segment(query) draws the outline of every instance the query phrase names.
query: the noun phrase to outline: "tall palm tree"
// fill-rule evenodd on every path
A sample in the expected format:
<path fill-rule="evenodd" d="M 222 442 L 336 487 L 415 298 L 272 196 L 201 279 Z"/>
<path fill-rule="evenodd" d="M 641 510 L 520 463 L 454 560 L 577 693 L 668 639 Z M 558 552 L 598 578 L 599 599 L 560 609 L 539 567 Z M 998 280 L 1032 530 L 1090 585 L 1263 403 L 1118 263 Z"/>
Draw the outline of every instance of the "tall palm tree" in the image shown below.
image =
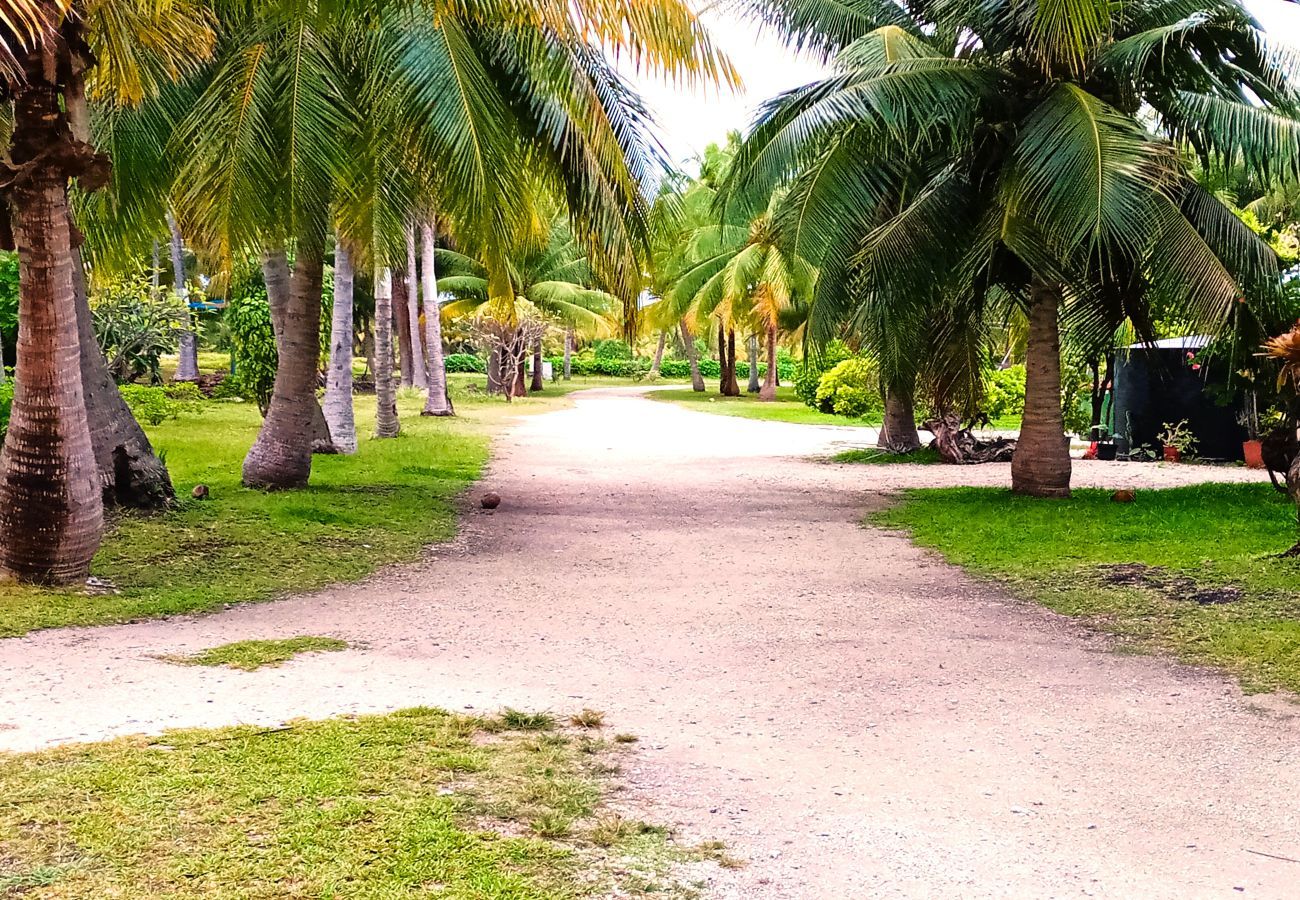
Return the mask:
<path fill-rule="evenodd" d="M 9 178 L 2 193 L 20 262 L 19 338 L 15 396 L 0 462 L 0 568 L 27 582 L 68 582 L 84 577 L 101 536 L 105 487 L 92 436 L 79 338 L 89 321 L 78 313 L 84 299 L 84 275 L 68 200 L 69 184 L 74 180 L 81 191 L 94 191 L 108 181 L 108 161 L 91 143 L 87 77 L 100 79 L 99 89 L 140 97 L 202 55 L 201 41 L 189 48 L 187 57 L 176 57 L 173 35 L 191 35 L 207 21 L 186 7 L 189 22 L 169 18 L 173 9 L 142 9 L 131 3 L 105 3 L 87 9 L 64 0 L 0 0 L 5 27 L 0 44 L 0 75 L 12 116 L 8 162 L 18 177 Z M 112 431 L 112 420 L 101 410 L 101 436 Z M 133 58 L 129 76 L 113 67 Z"/>
<path fill-rule="evenodd" d="M 436 264 L 436 218 L 429 214 L 421 225 L 421 272 L 425 325 L 425 354 L 428 390 L 426 403 L 420 415 L 433 416 L 451 416 L 455 414 L 450 395 L 442 343 L 440 294 L 437 283 Z"/>
<path fill-rule="evenodd" d="M 1027 0 L 854 4 L 852 17 L 825 0 L 752 0 L 751 9 L 808 44 L 839 49 L 835 74 L 770 101 L 733 166 L 736 189 L 763 191 L 796 176 L 788 228 L 796 250 L 818 249 L 813 258 L 853 260 L 861 274 L 858 289 L 928 303 L 939 290 L 958 306 L 981 303 L 995 285 L 1024 307 L 1029 323 L 1026 411 L 1012 473 L 1014 491 L 1040 496 L 1068 496 L 1071 469 L 1061 414 L 1059 339 L 1061 314 L 1106 329 L 1125 316 L 1141 325 L 1151 297 L 1179 305 L 1206 328 L 1221 323 L 1239 297 L 1266 298 L 1278 288 L 1276 260 L 1257 238 L 1189 175 L 1180 150 L 1185 146 L 1206 157 L 1241 158 L 1262 172 L 1294 171 L 1300 162 L 1300 104 L 1290 57 L 1271 51 L 1266 34 L 1235 0 L 1142 0 L 1118 5 L 1086 0 L 1048 4 Z M 878 222 L 879 207 L 904 195 L 904 208 Z"/>

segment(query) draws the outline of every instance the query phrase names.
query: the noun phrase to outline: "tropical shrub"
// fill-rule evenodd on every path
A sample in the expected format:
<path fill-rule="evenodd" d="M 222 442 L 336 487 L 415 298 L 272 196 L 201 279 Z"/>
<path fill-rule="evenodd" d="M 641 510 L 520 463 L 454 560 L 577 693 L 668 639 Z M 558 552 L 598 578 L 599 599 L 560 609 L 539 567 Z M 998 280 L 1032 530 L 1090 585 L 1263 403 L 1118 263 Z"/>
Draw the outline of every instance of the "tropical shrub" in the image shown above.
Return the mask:
<path fill-rule="evenodd" d="M 17 254 L 12 252 L 0 252 L 0 338 L 7 354 L 13 359 L 17 336 L 17 323 L 19 282 Z"/>
<path fill-rule="evenodd" d="M 603 339 L 595 341 L 591 348 L 592 354 L 596 359 L 632 360 L 633 353 L 629 345 L 622 340 L 614 339 Z"/>
<path fill-rule="evenodd" d="M 137 384 L 123 384 L 119 388 L 123 398 L 136 419 L 147 424 L 156 426 L 167 420 L 179 417 L 185 405 L 180 401 L 168 396 L 166 389 L 160 386 Z"/>
<path fill-rule="evenodd" d="M 475 354 L 463 353 L 448 354 L 444 359 L 446 372 L 467 373 L 486 373 L 487 365 L 485 360 Z"/>
<path fill-rule="evenodd" d="M 803 403 L 814 408 L 821 408 L 817 398 L 817 393 L 822 376 L 840 363 L 852 357 L 849 347 L 840 341 L 832 341 L 825 347 L 820 355 L 806 356 L 802 368 L 792 375 L 796 394 Z"/>
<path fill-rule="evenodd" d="M 12 380 L 7 380 L 4 384 L 0 384 L 0 440 L 3 440 L 4 434 L 6 433 L 10 418 L 13 398 L 14 388 Z"/>
<path fill-rule="evenodd" d="M 1026 374 L 1024 365 L 1014 365 L 1007 368 L 993 370 L 986 387 L 985 408 L 989 418 L 995 419 L 1022 415 L 1024 411 Z"/>
<path fill-rule="evenodd" d="M 879 373 L 873 361 L 858 356 L 842 361 L 822 376 L 815 396 L 818 410 L 847 417 L 858 418 L 884 410 L 879 388 Z"/>
<path fill-rule="evenodd" d="M 264 414 L 268 409 L 278 362 L 278 355 L 265 288 L 250 291 L 231 300 L 224 316 L 229 327 L 234 348 L 235 369 L 231 389 L 238 389 L 241 396 L 256 401 Z"/>
<path fill-rule="evenodd" d="M 112 280 L 93 291 L 90 300 L 94 333 L 111 373 L 118 383 L 142 379 L 154 384 L 161 381 L 161 355 L 175 351 L 185 319 L 184 303 L 169 290 L 155 290 L 149 277 L 139 274 Z"/>

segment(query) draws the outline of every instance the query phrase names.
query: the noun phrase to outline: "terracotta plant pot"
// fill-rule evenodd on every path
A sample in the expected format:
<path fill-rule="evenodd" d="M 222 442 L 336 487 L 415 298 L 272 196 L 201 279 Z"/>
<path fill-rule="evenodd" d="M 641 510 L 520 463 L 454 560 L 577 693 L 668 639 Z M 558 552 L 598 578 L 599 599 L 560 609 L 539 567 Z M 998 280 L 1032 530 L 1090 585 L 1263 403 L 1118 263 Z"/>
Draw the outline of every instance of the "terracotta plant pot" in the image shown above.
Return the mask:
<path fill-rule="evenodd" d="M 1163 457 L 1166 462 L 1176 463 L 1181 461 L 1181 452 L 1178 448 L 1170 446 L 1165 446 L 1163 449 Z"/>
<path fill-rule="evenodd" d="M 1257 439 L 1243 442 L 1243 452 L 1246 467 L 1252 469 L 1261 469 L 1265 468 L 1264 461 L 1262 455 L 1262 442 Z"/>

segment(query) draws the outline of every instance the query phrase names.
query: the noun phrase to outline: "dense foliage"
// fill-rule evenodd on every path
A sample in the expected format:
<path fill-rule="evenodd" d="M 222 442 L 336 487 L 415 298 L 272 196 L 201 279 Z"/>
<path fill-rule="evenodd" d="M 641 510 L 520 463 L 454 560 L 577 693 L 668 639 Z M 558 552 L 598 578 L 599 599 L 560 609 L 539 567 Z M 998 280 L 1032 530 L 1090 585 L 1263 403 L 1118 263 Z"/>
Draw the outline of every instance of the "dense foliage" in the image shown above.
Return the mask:
<path fill-rule="evenodd" d="M 880 391 L 880 376 L 878 366 L 872 361 L 863 357 L 854 357 L 842 361 L 821 376 L 815 396 L 817 408 L 824 412 L 854 418 L 883 411 L 883 401 Z"/>
<path fill-rule="evenodd" d="M 176 351 L 179 334 L 185 320 L 184 302 L 176 297 L 171 290 L 155 289 L 149 276 L 141 272 L 108 281 L 91 292 L 90 301 L 93 325 L 98 342 L 114 378 L 120 382 L 143 380 L 155 384 L 161 381 L 161 355 Z"/>

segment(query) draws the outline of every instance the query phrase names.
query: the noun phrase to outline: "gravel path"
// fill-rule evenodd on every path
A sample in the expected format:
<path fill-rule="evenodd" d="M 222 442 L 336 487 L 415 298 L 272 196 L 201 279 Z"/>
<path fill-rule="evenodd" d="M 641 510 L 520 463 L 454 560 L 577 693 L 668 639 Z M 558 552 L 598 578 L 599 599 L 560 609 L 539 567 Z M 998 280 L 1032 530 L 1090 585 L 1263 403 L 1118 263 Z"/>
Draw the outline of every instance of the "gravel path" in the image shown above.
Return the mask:
<path fill-rule="evenodd" d="M 501 440 L 486 484 L 505 498 L 500 511 L 469 513 L 461 540 L 431 550 L 425 560 L 359 584 L 216 615 L 115 627 L 50 631 L 0 642 L 0 747 L 17 749 L 169 727 L 259 722 L 424 704 L 461 708 L 602 708 L 615 731 L 639 734 L 623 800 L 646 818 L 674 823 L 691 839 L 721 838 L 748 866 L 717 873 L 705 896 L 735 898 L 1020 897 L 1300 897 L 1300 863 L 1259 854 L 1300 858 L 1300 708 L 1281 698 L 1247 698 L 1228 680 L 1158 659 L 1114 655 L 1100 636 L 972 581 L 891 533 L 861 527 L 863 513 L 887 501 L 883 491 L 908 484 L 1008 483 L 1007 467 L 836 466 L 808 459 L 864 442 L 861 430 L 786 425 L 699 413 L 613 389 L 581 393 L 572 408 L 522 420 Z M 235 640 L 306 634 L 338 635 L 362 646 L 253 673 L 168 665 L 153 658 Z M 1243 470 L 1080 462 L 1075 484 L 1115 487 L 1257 477 Z"/>

